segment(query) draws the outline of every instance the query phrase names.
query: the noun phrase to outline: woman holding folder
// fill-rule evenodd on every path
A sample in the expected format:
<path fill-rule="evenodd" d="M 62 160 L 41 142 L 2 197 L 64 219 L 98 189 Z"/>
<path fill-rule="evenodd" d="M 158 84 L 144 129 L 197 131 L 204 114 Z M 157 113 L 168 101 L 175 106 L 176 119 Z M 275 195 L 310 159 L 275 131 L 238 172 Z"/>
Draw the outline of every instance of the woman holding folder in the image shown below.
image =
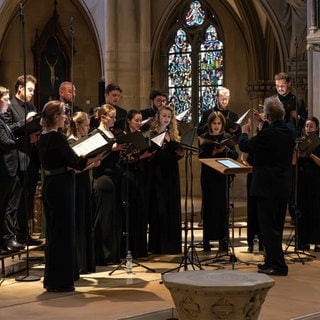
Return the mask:
<path fill-rule="evenodd" d="M 113 133 L 111 130 L 116 120 L 116 108 L 109 104 L 104 104 L 96 110 L 95 118 L 100 122 L 97 130 L 104 135 L 106 140 L 112 145 L 112 152 L 104 158 L 99 166 L 93 169 L 93 187 L 95 202 L 94 232 L 95 242 L 95 253 L 96 265 L 104 265 L 112 263 L 118 263 L 120 260 L 120 249 L 122 225 L 121 181 L 122 171 L 119 165 L 120 155 L 120 151 L 126 149 L 126 144 L 117 144 Z"/>
<path fill-rule="evenodd" d="M 76 267 L 75 258 L 76 247 L 75 246 L 75 172 L 71 169 L 82 170 L 87 166 L 87 158 L 77 156 L 68 143 L 66 136 L 58 130 L 65 127 L 66 116 L 64 104 L 59 101 L 52 100 L 45 105 L 41 114 L 41 122 L 43 129 L 39 139 L 39 154 L 41 165 L 45 175 L 42 192 L 42 197 L 46 221 L 46 239 L 45 258 L 44 287 L 50 292 L 65 292 L 74 290 L 74 281 L 79 279 L 79 273 Z"/>
<path fill-rule="evenodd" d="M 155 117 L 155 121 L 151 126 L 153 134 L 156 135 L 165 132 L 164 144 L 156 152 L 152 160 L 152 177 L 149 215 L 149 251 L 158 254 L 176 254 L 181 253 L 181 206 L 180 183 L 178 161 L 184 157 L 184 150 L 179 145 L 180 139 L 173 107 L 170 105 L 166 105 L 159 108 L 158 112 Z"/>
<path fill-rule="evenodd" d="M 204 251 L 211 251 L 210 240 L 219 240 L 219 251 L 224 252 L 228 251 L 229 225 L 228 216 L 229 204 L 226 203 L 228 185 L 231 181 L 225 180 L 229 177 L 202 163 L 201 169 L 202 204 L 201 208 L 203 220 L 203 245 Z M 199 139 L 200 147 L 199 158 L 228 158 L 237 159 L 238 155 L 233 146 L 229 146 L 219 143 L 232 136 L 224 130 L 226 122 L 225 118 L 222 113 L 218 111 L 213 111 L 208 118 L 208 126 L 209 132 L 201 135 Z"/>

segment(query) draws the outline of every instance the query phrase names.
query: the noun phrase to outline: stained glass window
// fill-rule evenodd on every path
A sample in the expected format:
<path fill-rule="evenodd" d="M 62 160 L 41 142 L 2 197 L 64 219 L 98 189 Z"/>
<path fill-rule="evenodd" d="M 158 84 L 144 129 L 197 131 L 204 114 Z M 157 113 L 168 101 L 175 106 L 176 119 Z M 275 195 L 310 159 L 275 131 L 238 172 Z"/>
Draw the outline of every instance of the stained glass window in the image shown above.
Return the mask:
<path fill-rule="evenodd" d="M 204 110 L 214 107 L 215 103 L 215 98 L 218 87 L 223 85 L 224 63 L 224 57 L 223 53 L 224 49 L 223 43 L 220 38 L 217 31 L 213 14 L 204 10 L 200 1 L 191 1 L 187 7 L 183 19 L 183 25 L 186 27 L 178 27 L 172 42 L 174 43 L 169 47 L 168 62 L 168 82 L 169 98 L 170 102 L 174 104 L 176 114 L 189 110 L 184 120 L 188 122 L 192 120 L 198 123 Z"/>

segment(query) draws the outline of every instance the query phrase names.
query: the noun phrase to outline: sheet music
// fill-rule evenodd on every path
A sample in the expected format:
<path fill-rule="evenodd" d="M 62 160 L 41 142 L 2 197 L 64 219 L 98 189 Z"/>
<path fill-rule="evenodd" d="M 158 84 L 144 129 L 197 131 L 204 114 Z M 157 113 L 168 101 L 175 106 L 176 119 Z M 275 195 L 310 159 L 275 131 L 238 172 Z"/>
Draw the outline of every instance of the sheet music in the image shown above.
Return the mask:
<path fill-rule="evenodd" d="M 247 110 L 236 122 L 237 124 L 241 125 L 241 124 L 244 119 L 248 114 L 251 110 L 251 108 Z"/>
<path fill-rule="evenodd" d="M 96 133 L 88 138 L 72 147 L 72 148 L 78 156 L 85 156 L 92 152 L 93 151 L 104 146 L 108 144 L 108 142 L 100 133 Z"/>
<path fill-rule="evenodd" d="M 142 122 L 142 126 L 148 122 L 150 119 L 151 121 L 151 117 L 148 118 L 144 120 L 142 120 L 141 124 Z"/>
<path fill-rule="evenodd" d="M 166 132 L 164 132 L 151 139 L 151 141 L 152 141 L 160 147 L 162 147 L 164 140 Z"/>
<path fill-rule="evenodd" d="M 186 110 L 177 115 L 176 116 L 176 120 L 181 121 L 182 121 L 182 120 L 187 113 L 188 113 L 189 109 Z"/>

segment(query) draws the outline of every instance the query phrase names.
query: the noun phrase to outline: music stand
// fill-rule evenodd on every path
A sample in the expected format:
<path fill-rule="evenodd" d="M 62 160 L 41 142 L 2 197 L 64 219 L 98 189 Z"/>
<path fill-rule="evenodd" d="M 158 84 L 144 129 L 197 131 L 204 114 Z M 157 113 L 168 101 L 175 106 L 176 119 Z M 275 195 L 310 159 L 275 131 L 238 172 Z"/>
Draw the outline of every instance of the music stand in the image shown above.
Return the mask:
<path fill-rule="evenodd" d="M 243 173 L 249 173 L 253 170 L 251 166 L 246 166 L 239 162 L 230 158 L 204 158 L 199 160 L 206 165 L 222 174 L 226 176 L 226 202 L 227 214 L 229 215 L 228 220 L 229 222 L 230 214 L 230 189 L 229 180 L 231 175 Z M 228 244 L 231 244 L 228 247 L 228 256 L 230 256 L 229 262 L 233 263 L 232 264 L 232 269 L 234 269 L 235 262 L 240 262 L 244 263 L 248 265 L 249 262 L 242 261 L 236 257 L 234 249 L 234 208 L 233 206 L 231 217 L 231 225 L 232 231 L 231 242 L 228 234 L 229 239 Z M 216 257 L 212 259 L 214 261 L 216 258 L 220 258 L 222 256 L 218 256 L 219 252 L 218 250 Z M 230 247 L 231 247 L 231 252 L 229 252 Z"/>
<path fill-rule="evenodd" d="M 125 224 L 125 231 L 122 233 L 125 237 L 125 255 L 130 251 L 129 230 L 129 203 L 128 201 L 129 197 L 129 183 L 128 179 L 129 167 L 128 168 L 129 162 L 130 152 L 134 152 L 140 150 L 144 150 L 148 148 L 148 144 L 141 132 L 137 131 L 120 136 L 116 139 L 118 144 L 127 144 L 127 150 L 123 152 L 123 158 L 126 164 L 126 176 L 124 180 L 125 184 L 124 189 L 125 190 L 123 202 L 122 202 L 125 219 L 126 219 Z M 117 270 L 121 268 L 126 266 L 126 256 L 117 267 L 109 272 L 109 275 L 111 275 Z M 156 271 L 140 263 L 133 259 L 132 264 L 133 267 L 138 266 L 142 267 L 152 272 Z"/>
<path fill-rule="evenodd" d="M 184 208 L 185 212 L 184 227 L 184 251 L 183 256 L 178 267 L 162 272 L 162 274 L 175 271 L 179 272 L 182 267 L 184 271 L 188 271 L 188 265 L 191 265 L 193 270 L 195 270 L 195 266 L 202 270 L 200 260 L 195 249 L 194 240 L 193 218 L 194 218 L 193 191 L 193 179 L 192 156 L 195 151 L 198 155 L 199 149 L 193 146 L 192 144 L 195 136 L 196 128 L 194 128 L 187 132 L 182 137 L 181 142 L 174 142 L 175 147 L 184 149 L 186 151 L 185 158 L 185 175 L 186 179 L 185 186 L 185 199 Z M 188 197 L 190 197 L 191 212 L 190 219 L 190 226 L 191 236 L 190 243 L 188 246 L 188 220 Z M 188 180 L 189 178 L 189 167 L 190 169 L 190 189 Z"/>

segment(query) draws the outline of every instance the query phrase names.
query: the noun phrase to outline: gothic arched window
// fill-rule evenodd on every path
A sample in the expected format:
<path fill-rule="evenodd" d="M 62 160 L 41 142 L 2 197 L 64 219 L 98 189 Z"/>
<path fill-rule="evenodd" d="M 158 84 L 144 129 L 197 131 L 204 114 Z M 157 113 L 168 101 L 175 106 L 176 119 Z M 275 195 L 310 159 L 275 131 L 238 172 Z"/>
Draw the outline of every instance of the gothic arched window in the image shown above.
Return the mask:
<path fill-rule="evenodd" d="M 198 123 L 203 111 L 214 106 L 218 87 L 223 85 L 224 63 L 224 47 L 218 29 L 218 23 L 214 15 L 208 8 L 204 8 L 200 1 L 189 1 L 177 22 L 175 34 L 172 36 L 171 43 L 168 54 L 168 83 L 169 101 L 174 104 L 176 115 L 188 110 L 184 120 Z"/>

